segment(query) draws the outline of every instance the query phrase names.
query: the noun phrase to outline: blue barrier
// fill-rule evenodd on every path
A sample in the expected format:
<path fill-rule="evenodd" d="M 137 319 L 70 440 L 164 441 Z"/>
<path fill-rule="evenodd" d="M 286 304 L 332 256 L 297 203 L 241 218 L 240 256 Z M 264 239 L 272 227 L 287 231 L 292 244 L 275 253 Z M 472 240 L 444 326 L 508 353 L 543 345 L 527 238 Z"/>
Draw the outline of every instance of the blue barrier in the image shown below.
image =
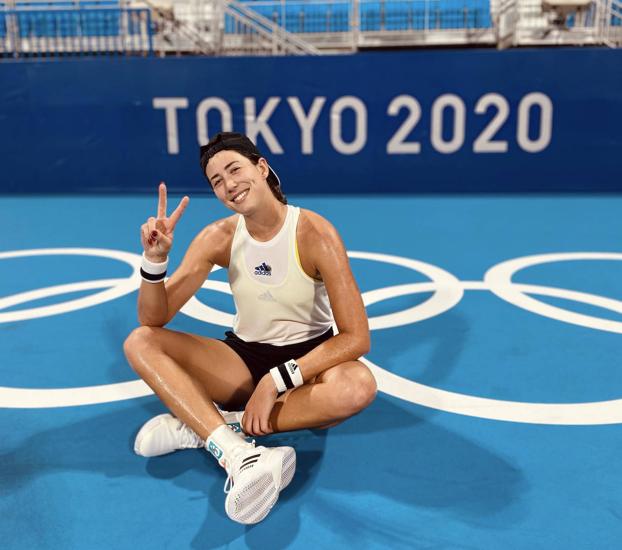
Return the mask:
<path fill-rule="evenodd" d="M 286 192 L 337 193 L 622 191 L 622 138 L 618 122 L 622 117 L 622 50 L 564 49 L 376 52 L 347 56 L 256 58 L 145 58 L 5 62 L 0 65 L 0 191 L 8 193 L 120 192 L 151 192 L 162 178 L 176 191 L 207 191 L 197 164 L 198 144 L 223 128 L 251 133 L 282 178 Z"/>

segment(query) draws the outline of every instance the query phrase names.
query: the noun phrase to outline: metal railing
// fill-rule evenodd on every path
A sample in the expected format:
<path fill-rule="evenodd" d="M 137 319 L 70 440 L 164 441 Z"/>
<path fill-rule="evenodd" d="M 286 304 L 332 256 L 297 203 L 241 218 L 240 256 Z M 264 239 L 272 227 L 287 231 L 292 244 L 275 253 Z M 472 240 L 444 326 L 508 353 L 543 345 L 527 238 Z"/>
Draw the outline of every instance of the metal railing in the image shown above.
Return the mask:
<path fill-rule="evenodd" d="M 257 0 L 242 0 L 245 5 L 292 33 L 297 35 L 309 43 L 325 51 L 356 50 L 367 47 L 427 45 L 460 44 L 476 43 L 490 45 L 495 43 L 488 0 Z M 225 32 L 231 34 L 236 32 L 234 27 L 225 21 Z"/>
<path fill-rule="evenodd" d="M 235 34 L 244 36 L 253 43 L 258 41 L 263 42 L 263 47 L 270 46 L 272 54 L 318 55 L 320 51 L 314 46 L 298 36 L 285 27 L 265 16 L 244 2 L 230 1 L 225 4 L 225 34 Z M 233 22 L 233 28 L 229 28 Z"/>
<path fill-rule="evenodd" d="M 611 46 L 622 46 L 622 0 L 594 0 L 586 6 L 577 1 L 577 9 L 565 7 L 561 13 L 550 7 L 546 0 L 242 0 L 250 7 L 292 33 L 319 47 L 356 50 L 368 47 L 442 45 L 496 45 L 500 47 L 527 45 L 585 44 L 590 45 L 605 44 Z M 227 33 L 236 32 L 230 26 L 224 26 Z"/>
<path fill-rule="evenodd" d="M 547 0 L 499 0 L 494 2 L 493 12 L 498 35 L 498 46 L 502 47 L 534 45 L 607 45 L 613 47 L 622 45 L 622 27 L 620 26 L 621 0 L 594 0 L 590 2 L 565 3 L 557 8 L 554 3 Z"/>
<path fill-rule="evenodd" d="M 180 2 L 179 7 L 183 10 L 174 10 L 172 6 L 166 6 L 158 2 L 148 0 L 138 3 L 150 8 L 153 22 L 155 51 L 162 55 L 169 53 L 188 53 L 210 55 L 218 54 L 219 30 L 220 26 L 218 22 L 220 18 L 215 10 L 217 2 L 203 2 L 199 5 L 188 6 L 188 2 Z"/>
<path fill-rule="evenodd" d="M 5 4 L 0 11 L 0 57 L 26 57 L 41 56 L 103 54 L 132 54 L 147 55 L 153 52 L 151 14 L 149 9 L 121 9 L 117 7 L 85 7 L 78 4 L 74 7 L 58 7 L 58 3 L 50 7 L 21 3 L 9 7 Z"/>
<path fill-rule="evenodd" d="M 399 46 L 488 45 L 502 48 L 523 45 L 592 44 L 622 45 L 622 0 L 595 0 L 576 9 L 565 7 L 563 13 L 556 12 L 551 0 L 171 0 L 149 0 L 141 2 L 0 2 L 0 57 L 105 53 L 116 54 L 161 54 L 253 55 L 315 54 Z"/>
<path fill-rule="evenodd" d="M 247 55 L 259 54 L 266 55 L 316 55 L 320 53 L 316 48 L 244 4 L 233 1 L 209 1 L 193 0 L 178 2 L 157 2 L 153 0 L 147 0 L 140 3 L 151 7 L 155 30 L 155 50 L 163 55 L 170 54 Z"/>
<path fill-rule="evenodd" d="M 315 0 L 311 1 L 291 0 L 285 1 L 271 0 L 245 1 L 248 6 L 291 32 L 298 33 L 337 32 L 349 32 L 356 14 L 360 31 L 393 31 L 480 28 L 488 28 L 492 26 L 488 0 L 471 0 L 467 2 L 463 0 L 360 0 L 356 2 L 349 0 Z"/>
<path fill-rule="evenodd" d="M 609 46 L 622 45 L 622 1 L 618 0 L 600 0 L 599 4 L 600 8 L 596 14 L 597 25 L 600 27 L 600 31 Z"/>

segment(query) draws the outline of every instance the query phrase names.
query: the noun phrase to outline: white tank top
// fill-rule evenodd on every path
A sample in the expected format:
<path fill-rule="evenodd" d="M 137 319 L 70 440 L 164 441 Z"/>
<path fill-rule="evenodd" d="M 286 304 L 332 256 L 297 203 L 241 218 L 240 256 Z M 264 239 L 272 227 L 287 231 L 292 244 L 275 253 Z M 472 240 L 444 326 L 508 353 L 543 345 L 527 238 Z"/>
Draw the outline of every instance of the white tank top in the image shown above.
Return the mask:
<path fill-rule="evenodd" d="M 286 218 L 279 232 L 268 242 L 256 241 L 248 232 L 243 215 L 239 217 L 232 243 L 228 274 L 236 309 L 233 327 L 233 332 L 244 341 L 282 345 L 300 343 L 325 333 L 332 326 L 333 318 L 325 285 L 308 276 L 304 271 L 299 260 L 296 237 L 296 230 L 300 212 L 299 208 L 288 205 Z"/>

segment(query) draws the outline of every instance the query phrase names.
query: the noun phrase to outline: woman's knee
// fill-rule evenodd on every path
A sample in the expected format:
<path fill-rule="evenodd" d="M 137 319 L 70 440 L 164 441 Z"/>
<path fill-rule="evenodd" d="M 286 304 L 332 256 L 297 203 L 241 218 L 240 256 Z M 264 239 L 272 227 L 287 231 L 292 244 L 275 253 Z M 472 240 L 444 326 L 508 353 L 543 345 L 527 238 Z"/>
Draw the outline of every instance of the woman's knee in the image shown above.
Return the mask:
<path fill-rule="evenodd" d="M 356 365 L 350 365 L 346 368 L 338 368 L 333 374 L 327 382 L 334 386 L 334 397 L 335 401 L 334 405 L 339 416 L 348 417 L 356 414 L 371 404 L 375 398 L 377 391 L 377 386 L 376 381 L 372 374 L 366 366 L 356 361 Z"/>
<path fill-rule="evenodd" d="M 157 331 L 163 330 L 156 327 L 143 326 L 139 326 L 131 332 L 125 341 L 123 346 L 124 352 L 128 360 L 134 369 L 136 369 L 136 360 L 140 354 L 149 348 L 152 348 L 157 345 Z"/>
<path fill-rule="evenodd" d="M 377 392 L 377 385 L 376 380 L 371 372 L 366 366 L 361 363 L 357 363 L 359 365 L 354 374 L 353 390 L 352 394 L 353 398 L 353 406 L 357 411 L 357 412 L 369 406 L 375 399 Z"/>

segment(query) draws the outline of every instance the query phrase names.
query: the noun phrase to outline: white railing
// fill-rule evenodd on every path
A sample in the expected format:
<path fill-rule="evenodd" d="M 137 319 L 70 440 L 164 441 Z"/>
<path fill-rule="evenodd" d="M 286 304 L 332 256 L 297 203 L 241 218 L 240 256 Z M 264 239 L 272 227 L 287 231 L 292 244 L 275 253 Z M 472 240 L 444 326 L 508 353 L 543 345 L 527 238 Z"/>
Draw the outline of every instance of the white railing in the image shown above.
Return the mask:
<path fill-rule="evenodd" d="M 491 0 L 491 14 L 496 31 L 497 47 L 503 49 L 516 45 L 516 29 L 519 19 L 518 0 Z"/>
<path fill-rule="evenodd" d="M 606 44 L 613 47 L 618 46 L 622 46 L 622 1 L 618 0 L 600 0 L 598 3 L 598 9 L 596 13 L 596 23 L 599 27 L 600 33 Z"/>
<path fill-rule="evenodd" d="M 246 5 L 235 1 L 215 0 L 192 0 L 180 1 L 144 0 L 138 3 L 146 5 L 153 10 L 157 30 L 155 48 L 162 53 L 196 53 L 212 55 L 217 54 L 237 55 L 241 54 L 300 55 L 316 55 L 320 53 L 316 48 Z"/>
<path fill-rule="evenodd" d="M 622 30 L 620 17 L 622 13 L 620 0 L 594 0 L 587 2 L 583 0 L 518 0 L 518 16 L 514 30 L 513 45 L 606 45 L 613 47 L 622 45 Z"/>
<path fill-rule="evenodd" d="M 454 0 L 260 0 L 244 3 L 248 10 L 259 12 L 267 19 L 323 50 L 357 50 L 368 47 L 446 45 L 496 45 L 501 48 L 520 45 L 597 44 L 620 45 L 622 0 L 507 0 Z"/>
<path fill-rule="evenodd" d="M 467 0 L 371 0 L 263 0 L 248 2 L 220 0 L 143 0 L 139 2 L 120 1 L 119 33 L 111 38 L 109 30 L 98 36 L 66 36 L 65 31 L 59 31 L 59 36 L 40 36 L 24 32 L 24 20 L 17 17 L 14 2 L 0 2 L 0 55 L 18 51 L 35 55 L 42 51 L 68 52 L 93 51 L 128 52 L 135 48 L 129 40 L 140 43 L 135 49 L 144 52 L 220 55 L 316 55 L 320 53 L 351 52 L 363 49 L 402 46 L 484 45 L 502 48 L 527 45 L 582 44 L 605 44 L 612 47 L 622 46 L 622 0 Z M 141 16 L 141 26 L 135 22 Z M 136 37 L 144 37 L 143 43 Z"/>
<path fill-rule="evenodd" d="M 319 55 L 320 51 L 315 47 L 296 35 L 289 32 L 282 26 L 265 17 L 247 5 L 243 3 L 235 1 L 228 1 L 225 4 L 224 14 L 229 16 L 237 23 L 241 25 L 248 34 L 256 34 L 269 42 L 271 46 L 273 55 L 281 53 L 287 54 L 310 55 Z"/>

